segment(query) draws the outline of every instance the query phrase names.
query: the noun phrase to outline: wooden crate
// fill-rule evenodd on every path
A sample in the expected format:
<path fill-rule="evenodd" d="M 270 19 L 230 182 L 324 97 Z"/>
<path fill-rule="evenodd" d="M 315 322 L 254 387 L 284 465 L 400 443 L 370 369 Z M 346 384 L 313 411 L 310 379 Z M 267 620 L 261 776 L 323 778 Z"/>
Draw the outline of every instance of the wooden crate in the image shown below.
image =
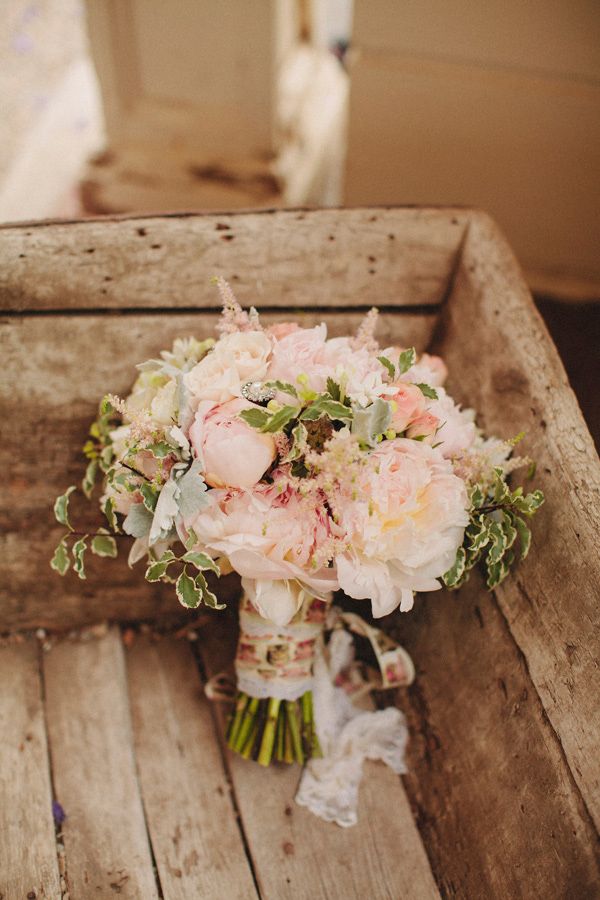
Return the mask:
<path fill-rule="evenodd" d="M 112 896 L 173 898 L 261 896 L 265 898 L 600 897 L 597 832 L 600 816 L 598 621 L 600 466 L 565 373 L 504 240 L 486 214 L 466 210 L 409 208 L 171 216 L 3 227 L 0 231 L 3 371 L 4 375 L 1 630 L 67 629 L 107 619 L 116 624 L 94 640 L 61 640 L 44 653 L 32 636 L 0 647 L 0 785 L 0 893 L 6 898 L 62 896 L 50 802 L 54 794 L 68 811 L 60 862 L 73 900 Z M 81 475 L 79 448 L 103 391 L 125 392 L 133 378 L 132 362 L 150 356 L 179 334 L 210 334 L 216 319 L 213 273 L 228 277 L 242 302 L 256 304 L 270 321 L 296 314 L 305 322 L 327 321 L 334 334 L 350 330 L 373 303 L 382 310 L 382 340 L 438 349 L 448 359 L 454 396 L 478 409 L 485 429 L 506 436 L 525 429 L 527 451 L 539 461 L 537 481 L 548 500 L 535 522 L 533 553 L 493 595 L 476 580 L 457 594 L 439 593 L 418 599 L 414 612 L 387 621 L 417 661 L 418 680 L 396 698 L 411 723 L 410 774 L 401 781 L 381 766 L 369 764 L 361 794 L 360 824 L 350 831 L 324 824 L 293 803 L 297 770 L 268 771 L 224 753 L 189 643 L 174 640 L 122 642 L 121 627 L 128 620 L 181 618 L 169 589 L 147 584 L 118 560 L 90 566 L 89 581 L 56 578 L 47 563 L 58 536 L 50 511 L 54 496 Z M 198 657 L 204 675 L 219 670 L 233 653 L 231 616 L 214 614 L 199 636 Z"/>

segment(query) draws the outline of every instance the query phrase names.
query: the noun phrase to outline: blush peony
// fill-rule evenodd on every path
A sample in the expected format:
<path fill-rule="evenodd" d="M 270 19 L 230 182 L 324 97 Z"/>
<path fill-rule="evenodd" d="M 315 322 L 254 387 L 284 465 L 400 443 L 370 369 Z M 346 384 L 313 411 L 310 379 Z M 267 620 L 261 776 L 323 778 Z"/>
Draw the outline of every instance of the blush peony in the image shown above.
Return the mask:
<path fill-rule="evenodd" d="M 454 474 L 450 463 L 436 450 L 423 443 L 405 439 L 397 439 L 383 443 L 373 454 L 352 488 L 344 484 L 331 500 L 338 523 L 346 534 L 347 550 L 336 557 L 339 585 L 348 595 L 357 599 L 371 598 L 374 616 L 386 615 L 399 605 L 402 611 L 412 608 L 414 591 L 434 590 L 440 586 L 437 580 L 451 567 L 463 538 L 463 532 L 468 520 L 468 500 L 464 482 Z"/>
<path fill-rule="evenodd" d="M 208 495 L 210 502 L 192 522 L 185 522 L 186 526 L 193 529 L 201 546 L 213 556 L 226 556 L 235 570 L 244 577 L 252 579 L 283 580 L 295 579 L 319 595 L 337 588 L 334 569 L 312 565 L 314 557 L 330 537 L 330 521 L 322 503 L 311 497 L 303 497 L 289 487 L 281 490 L 274 484 L 259 484 L 252 491 L 234 492 L 222 490 L 211 490 Z"/>
<path fill-rule="evenodd" d="M 209 401 L 200 404 L 190 431 L 190 442 L 197 457 L 202 460 L 205 480 L 211 487 L 251 488 L 258 482 L 274 461 L 276 454 L 276 445 L 272 434 L 263 434 L 247 425 L 238 415 L 242 410 L 253 408 L 253 404 L 245 400 L 237 399 L 216 406 Z"/>

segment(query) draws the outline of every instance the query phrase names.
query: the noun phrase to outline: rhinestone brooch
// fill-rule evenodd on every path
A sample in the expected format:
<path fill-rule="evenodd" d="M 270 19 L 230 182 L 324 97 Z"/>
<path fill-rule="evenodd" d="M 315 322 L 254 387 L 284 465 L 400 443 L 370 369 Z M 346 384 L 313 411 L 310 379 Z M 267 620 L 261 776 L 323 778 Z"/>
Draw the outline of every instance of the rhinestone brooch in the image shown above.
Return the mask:
<path fill-rule="evenodd" d="M 242 385 L 241 390 L 242 396 L 248 401 L 260 404 L 267 403 L 276 396 L 276 390 L 271 387 L 266 387 L 261 381 L 249 381 Z"/>

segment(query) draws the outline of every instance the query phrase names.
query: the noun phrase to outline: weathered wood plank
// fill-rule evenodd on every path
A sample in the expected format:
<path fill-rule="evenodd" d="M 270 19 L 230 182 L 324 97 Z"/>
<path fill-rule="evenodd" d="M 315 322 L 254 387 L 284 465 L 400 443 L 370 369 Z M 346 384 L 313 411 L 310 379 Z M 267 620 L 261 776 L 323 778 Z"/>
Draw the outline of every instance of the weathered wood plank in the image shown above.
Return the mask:
<path fill-rule="evenodd" d="M 115 894 L 145 900 L 158 897 L 135 766 L 123 650 L 118 631 L 114 629 L 101 639 L 56 644 L 44 658 L 47 715 L 55 788 L 67 815 L 63 828 L 69 886 L 72 897 L 114 898 Z"/>
<path fill-rule="evenodd" d="M 241 302 L 265 307 L 356 306 L 388 304 L 404 306 L 439 303 L 446 292 L 469 213 L 458 209 L 381 208 L 348 210 L 272 211 L 236 214 L 184 215 L 17 226 L 0 229 L 0 301 L 3 309 L 54 309 L 214 307 L 216 293 L 210 276 L 222 275 L 231 281 Z"/>
<path fill-rule="evenodd" d="M 217 316 L 213 313 L 163 315 L 18 318 L 0 324 L 3 361 L 8 371 L 18 373 L 3 400 L 5 418 L 12 423 L 3 436 L 12 476 L 0 485 L 5 500 L 0 506 L 0 526 L 4 575 L 0 587 L 0 630 L 42 626 L 63 629 L 108 618 L 115 619 L 151 618 L 181 611 L 163 585 L 146 585 L 140 571 L 131 572 L 123 560 L 90 560 L 88 581 L 82 582 L 71 574 L 62 581 L 47 565 L 61 532 L 52 519 L 53 500 L 67 485 L 81 480 L 84 462 L 80 451 L 100 398 L 108 391 L 126 394 L 136 376 L 135 363 L 156 354 L 162 348 L 170 347 L 173 338 L 193 333 L 204 338 L 213 334 Z M 436 315 L 382 314 L 379 332 L 382 346 L 394 342 L 425 348 L 435 325 Z M 305 313 L 298 317 L 306 326 L 326 321 L 333 336 L 357 329 L 363 314 Z M 85 529 L 98 523 L 96 508 L 74 502 L 75 519 Z M 290 317 L 284 313 L 264 317 L 268 323 Z"/>
<path fill-rule="evenodd" d="M 544 490 L 547 502 L 535 519 L 533 547 L 529 557 L 497 591 L 500 606 L 523 653 L 536 688 L 557 733 L 574 776 L 598 828 L 600 824 L 600 756 L 597 749 L 600 730 L 600 611 L 599 596 L 600 574 L 600 462 L 556 350 L 532 302 L 509 248 L 491 220 L 481 214 L 474 219 L 445 319 L 441 349 L 452 375 L 452 388 L 458 399 L 482 412 L 479 419 L 488 432 L 508 437 L 522 430 L 527 433 L 522 449 L 538 462 L 535 484 Z"/>
<path fill-rule="evenodd" d="M 29 641 L 23 644 L 0 647 L 0 733 L 2 737 L 0 744 L 0 895 L 7 900 L 19 900 L 29 896 L 53 898 L 61 896 L 52 810 L 52 795 L 47 743 L 44 722 L 37 642 Z"/>
<path fill-rule="evenodd" d="M 409 775 L 404 778 L 440 889 L 444 897 L 524 898 L 596 897 L 600 879 L 597 836 L 552 727 L 547 720 L 523 659 L 494 600 L 478 578 L 456 593 L 443 592 L 419 598 L 412 613 L 394 616 L 388 624 L 410 652 L 417 666 L 417 679 L 405 695 L 399 694 L 399 703 L 407 712 L 412 739 L 409 745 Z"/>
<path fill-rule="evenodd" d="M 261 895 L 266 900 L 327 900 L 332 897 L 422 900 L 439 896 L 422 842 L 414 822 L 407 798 L 399 778 L 382 764 L 367 763 L 360 793 L 359 824 L 347 830 L 324 822 L 293 802 L 301 770 L 296 766 L 275 766 L 265 769 L 226 750 L 232 780 Z M 224 614 L 201 633 L 199 648 L 210 675 L 225 668 L 235 653 L 235 624 Z M 221 709 L 219 713 L 222 727 L 225 711 Z"/>
<path fill-rule="evenodd" d="M 136 754 L 148 827 L 165 900 L 187 900 L 192 897 L 213 898 L 257 898 L 256 890 L 232 803 L 215 732 L 213 716 L 203 692 L 196 664 L 187 641 L 169 639 L 153 642 L 142 638 L 126 653 Z"/>

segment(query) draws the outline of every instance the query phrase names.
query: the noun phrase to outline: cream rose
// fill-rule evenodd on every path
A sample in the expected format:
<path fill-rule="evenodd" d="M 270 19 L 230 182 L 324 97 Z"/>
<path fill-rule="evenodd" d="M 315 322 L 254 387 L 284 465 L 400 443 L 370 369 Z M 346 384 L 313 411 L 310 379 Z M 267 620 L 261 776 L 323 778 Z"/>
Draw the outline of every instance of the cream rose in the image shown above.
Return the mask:
<path fill-rule="evenodd" d="M 184 376 L 184 382 L 190 393 L 197 402 L 207 400 L 223 403 L 240 396 L 241 386 L 247 381 L 264 379 L 266 375 L 272 344 L 268 335 L 261 331 L 250 331 L 229 334 L 221 338 L 212 351 Z"/>

